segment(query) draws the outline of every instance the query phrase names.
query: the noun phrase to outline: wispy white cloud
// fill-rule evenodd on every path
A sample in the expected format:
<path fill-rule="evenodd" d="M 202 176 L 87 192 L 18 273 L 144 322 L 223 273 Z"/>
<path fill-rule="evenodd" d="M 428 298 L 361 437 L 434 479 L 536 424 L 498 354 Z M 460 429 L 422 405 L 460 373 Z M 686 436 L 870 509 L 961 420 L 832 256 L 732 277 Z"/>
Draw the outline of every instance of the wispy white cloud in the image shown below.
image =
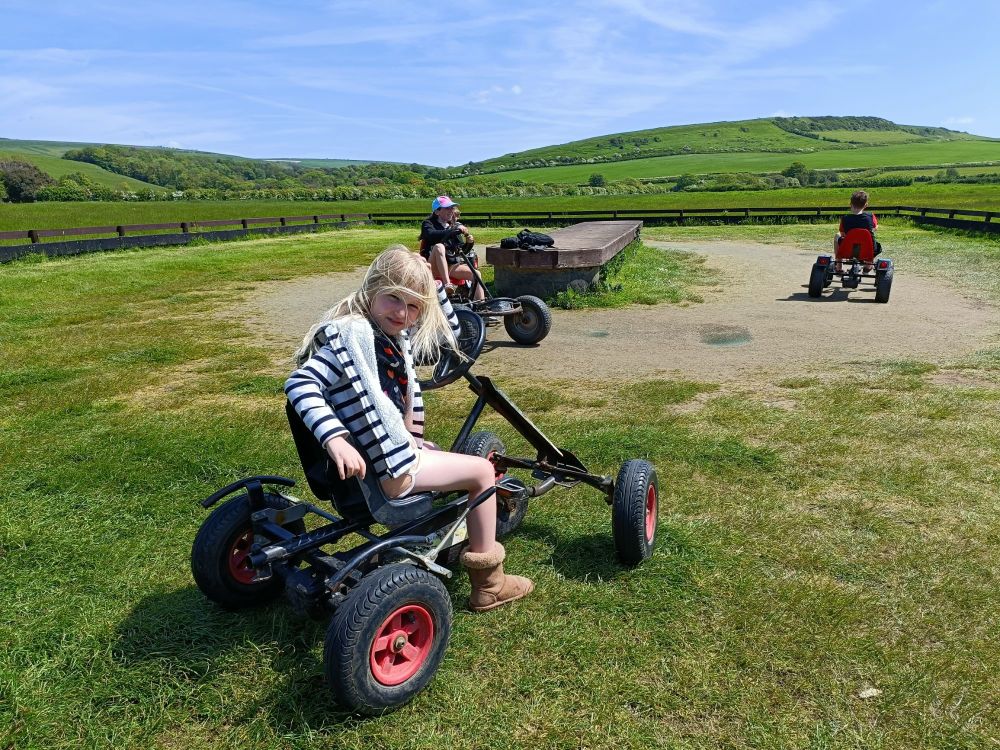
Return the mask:
<path fill-rule="evenodd" d="M 437 9 L 401 0 L 359 5 L 355 0 L 310 0 L 278 5 L 257 0 L 185 0 L 149 5 L 107 0 L 82 5 L 76 0 L 0 0 L 5 35 L 0 55 L 0 135 L 85 140 L 168 143 L 263 156 L 321 156 L 454 163 L 606 133 L 690 122 L 764 116 L 770 112 L 825 113 L 844 110 L 844 81 L 893 81 L 862 100 L 867 110 L 895 113 L 909 122 L 939 122 L 968 127 L 960 83 L 934 89 L 949 94 L 928 102 L 911 85 L 920 56 L 912 45 L 892 48 L 893 40 L 920 37 L 908 24 L 944 18 L 942 8 L 899 16 L 856 0 L 772 0 L 765 5 L 725 0 L 567 0 L 555 6 L 536 0 L 512 0 L 501 9 L 489 0 L 473 0 Z M 861 16 L 879 54 L 838 55 L 830 41 L 856 37 Z M 963 81 L 962 62 L 955 57 L 920 69 L 921 81 L 930 81 L 938 67 L 949 82 Z M 988 102 L 976 106 L 977 123 L 1000 123 L 999 107 Z M 980 45 L 976 68 L 989 69 L 995 53 Z M 21 40 L 43 40 L 18 50 Z M 32 33 L 44 23 L 44 38 Z M 442 128 L 453 131 L 443 144 Z"/>

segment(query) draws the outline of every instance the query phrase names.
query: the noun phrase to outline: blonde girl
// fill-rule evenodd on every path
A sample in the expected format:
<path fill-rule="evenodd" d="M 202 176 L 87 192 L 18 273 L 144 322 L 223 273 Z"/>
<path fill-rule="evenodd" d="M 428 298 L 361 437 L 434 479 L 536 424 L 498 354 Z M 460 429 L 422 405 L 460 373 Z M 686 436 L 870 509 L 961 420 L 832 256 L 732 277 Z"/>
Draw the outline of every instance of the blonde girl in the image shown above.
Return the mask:
<path fill-rule="evenodd" d="M 376 472 L 386 496 L 393 498 L 416 492 L 462 490 L 475 497 L 495 485 L 493 465 L 483 458 L 444 451 L 423 438 L 425 412 L 413 364 L 414 356 L 423 361 L 437 361 L 442 344 L 457 350 L 458 322 L 442 286 L 435 282 L 428 267 L 419 256 L 397 244 L 377 256 L 366 273 L 360 289 L 339 302 L 308 333 L 295 357 L 299 366 L 286 381 L 285 392 L 291 404 L 325 450 L 341 478 L 364 477 L 369 467 Z M 504 549 L 496 540 L 496 501 L 494 497 L 476 507 L 468 516 L 469 546 L 461 557 L 472 582 L 471 608 L 476 611 L 488 610 L 527 595 L 534 588 L 530 579 L 503 574 Z M 368 462 L 355 446 L 362 446 Z"/>

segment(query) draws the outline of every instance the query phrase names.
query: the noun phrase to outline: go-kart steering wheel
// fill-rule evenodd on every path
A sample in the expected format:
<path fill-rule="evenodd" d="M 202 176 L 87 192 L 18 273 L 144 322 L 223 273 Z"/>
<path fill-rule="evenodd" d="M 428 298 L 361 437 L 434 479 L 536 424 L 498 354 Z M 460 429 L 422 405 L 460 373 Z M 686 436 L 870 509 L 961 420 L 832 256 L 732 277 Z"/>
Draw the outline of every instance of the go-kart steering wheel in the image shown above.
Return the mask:
<path fill-rule="evenodd" d="M 460 351 L 465 355 L 465 359 L 458 357 L 452 349 L 445 347 L 441 349 L 441 357 L 435 366 L 430 379 L 418 381 L 422 390 L 431 390 L 449 385 L 464 375 L 471 367 L 480 354 L 485 342 L 485 323 L 479 315 L 467 309 L 459 308 L 455 310 L 461 331 L 457 338 Z"/>

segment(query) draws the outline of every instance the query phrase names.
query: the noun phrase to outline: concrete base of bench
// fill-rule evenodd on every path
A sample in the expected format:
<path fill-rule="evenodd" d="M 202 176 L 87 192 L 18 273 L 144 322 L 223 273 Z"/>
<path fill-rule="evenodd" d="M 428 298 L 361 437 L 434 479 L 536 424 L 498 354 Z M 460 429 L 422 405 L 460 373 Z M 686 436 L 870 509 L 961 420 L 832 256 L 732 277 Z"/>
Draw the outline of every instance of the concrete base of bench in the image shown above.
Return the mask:
<path fill-rule="evenodd" d="M 600 278 L 601 266 L 543 271 L 532 269 L 520 269 L 497 267 L 494 271 L 495 288 L 499 296 L 508 296 L 533 295 L 543 299 L 550 297 L 573 286 L 581 291 L 588 291 Z"/>
<path fill-rule="evenodd" d="M 550 232 L 556 245 L 541 251 L 502 248 L 498 245 L 486 246 L 486 259 L 494 268 L 495 287 L 498 294 L 504 296 L 517 296 L 528 293 L 545 299 L 572 286 L 588 287 L 599 280 L 601 268 L 638 237 L 642 226 L 642 221 L 595 221 L 580 223 Z"/>

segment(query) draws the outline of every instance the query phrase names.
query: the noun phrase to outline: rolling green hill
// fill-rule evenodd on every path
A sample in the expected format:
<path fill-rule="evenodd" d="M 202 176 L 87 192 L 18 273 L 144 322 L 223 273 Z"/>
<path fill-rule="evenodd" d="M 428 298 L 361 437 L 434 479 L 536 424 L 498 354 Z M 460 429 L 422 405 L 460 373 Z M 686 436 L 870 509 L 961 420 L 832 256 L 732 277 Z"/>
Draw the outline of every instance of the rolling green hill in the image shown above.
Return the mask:
<path fill-rule="evenodd" d="M 591 174 L 600 173 L 608 180 L 630 178 L 652 178 L 678 176 L 686 173 L 699 174 L 742 172 L 771 172 L 783 170 L 793 161 L 799 161 L 813 169 L 925 166 L 932 167 L 1000 161 L 1000 141 L 984 139 L 897 144 L 806 152 L 755 152 L 699 153 L 600 163 L 588 163 L 563 166 L 550 166 L 493 173 L 488 177 L 502 181 L 546 182 L 575 184 L 585 183 Z"/>
<path fill-rule="evenodd" d="M 775 118 L 666 127 L 597 137 L 515 153 L 450 169 L 455 176 L 488 175 L 503 180 L 524 180 L 530 182 L 581 182 L 596 171 L 609 179 L 673 176 L 689 172 L 699 173 L 774 170 L 783 168 L 795 159 L 815 168 L 930 165 L 978 162 L 1000 160 L 1000 141 L 942 128 L 900 125 L 875 117 L 815 117 L 811 118 Z"/>

